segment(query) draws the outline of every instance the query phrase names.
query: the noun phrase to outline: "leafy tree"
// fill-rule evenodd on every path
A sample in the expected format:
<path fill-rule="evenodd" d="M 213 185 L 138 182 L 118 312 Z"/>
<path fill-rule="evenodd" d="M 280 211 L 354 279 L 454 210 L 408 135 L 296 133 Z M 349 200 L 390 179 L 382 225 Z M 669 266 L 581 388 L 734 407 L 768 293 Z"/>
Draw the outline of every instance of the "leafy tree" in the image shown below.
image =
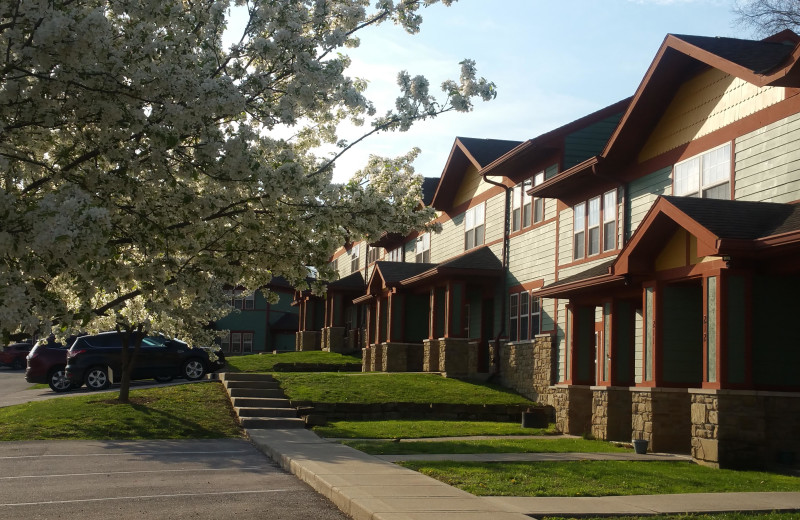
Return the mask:
<path fill-rule="evenodd" d="M 429 210 L 415 211 L 421 180 L 410 165 L 418 150 L 396 159 L 374 158 L 346 184 L 331 183 L 335 160 L 361 139 L 377 132 L 408 129 L 414 122 L 453 110 L 470 111 L 474 98 L 493 99 L 495 85 L 477 76 L 473 61 L 462 61 L 460 79 L 443 83 L 441 100 L 431 95 L 427 79 L 399 73 L 397 107 L 380 116 L 365 95 L 366 81 L 345 75 L 349 61 L 342 49 L 358 45 L 358 32 L 392 21 L 414 34 L 421 23 L 420 9 L 439 0 L 434 0 L 327 0 L 235 0 L 235 9 L 246 10 L 248 21 L 232 46 L 223 45 L 232 0 L 14 0 L 0 4 L 0 333 L 5 339 L 20 334 L 107 330 L 155 330 L 207 343 L 213 336 L 203 326 L 228 311 L 223 284 L 257 289 L 279 274 L 299 285 L 313 266 L 324 277 L 333 275 L 326 264 L 330 254 L 347 240 L 424 227 L 432 215 Z M 346 120 L 365 125 L 364 136 L 351 144 L 337 139 L 337 126 Z M 315 150 L 328 143 L 338 146 L 336 153 L 321 157 Z"/>
<path fill-rule="evenodd" d="M 732 11 L 738 16 L 736 21 L 740 25 L 752 28 L 760 35 L 767 36 L 788 29 L 796 32 L 800 27 L 800 1 L 796 0 L 744 0 L 736 3 Z"/>

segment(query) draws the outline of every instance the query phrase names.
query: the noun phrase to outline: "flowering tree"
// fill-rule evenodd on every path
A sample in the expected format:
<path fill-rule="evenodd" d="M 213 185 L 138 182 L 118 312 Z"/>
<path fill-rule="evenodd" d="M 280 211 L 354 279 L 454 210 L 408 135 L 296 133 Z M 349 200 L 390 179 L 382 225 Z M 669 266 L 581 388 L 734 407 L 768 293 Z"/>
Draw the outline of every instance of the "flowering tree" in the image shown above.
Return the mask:
<path fill-rule="evenodd" d="M 427 211 L 413 211 L 419 199 L 420 179 L 409 164 L 417 152 L 392 160 L 375 158 L 346 185 L 331 183 L 334 161 L 355 144 L 337 140 L 337 125 L 348 120 L 365 126 L 364 135 L 409 128 L 413 122 L 453 110 L 470 111 L 474 98 L 493 99 L 495 85 L 477 77 L 473 61 L 462 61 L 460 79 L 443 83 L 441 99 L 434 98 L 425 79 L 400 73 L 396 108 L 380 116 L 365 95 L 365 81 L 346 76 L 348 59 L 341 49 L 358 45 L 357 34 L 387 21 L 399 24 L 413 34 L 421 24 L 420 9 L 439 0 L 434 0 L 324 0 L 235 0 L 236 8 L 246 10 L 247 22 L 231 47 L 221 43 L 233 2 L 229 0 L 16 0 L 0 5 L 0 331 L 4 339 L 20 334 L 100 330 L 113 328 L 155 330 L 207 342 L 212 338 L 202 325 L 228 311 L 222 285 L 264 287 L 274 274 L 302 284 L 310 266 L 329 277 L 328 258 L 346 240 L 423 227 L 432 215 Z M 327 144 L 335 144 L 337 152 L 323 157 L 314 151 Z"/>

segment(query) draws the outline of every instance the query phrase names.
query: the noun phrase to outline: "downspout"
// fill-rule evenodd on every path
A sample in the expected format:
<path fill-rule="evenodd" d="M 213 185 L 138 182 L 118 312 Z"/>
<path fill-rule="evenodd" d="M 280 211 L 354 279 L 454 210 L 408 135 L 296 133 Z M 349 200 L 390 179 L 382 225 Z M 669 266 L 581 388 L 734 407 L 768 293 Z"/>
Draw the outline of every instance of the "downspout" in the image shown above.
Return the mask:
<path fill-rule="evenodd" d="M 621 200 L 618 201 L 619 211 L 619 221 L 621 225 L 622 239 L 620 246 L 621 250 L 626 244 L 628 239 L 626 215 L 626 209 L 628 194 L 628 189 L 627 184 L 622 182 L 617 179 L 601 174 L 598 167 L 600 163 L 598 157 L 598 162 L 597 162 L 591 166 L 592 174 L 599 178 L 603 179 L 615 184 L 622 189 L 622 193 Z"/>
<path fill-rule="evenodd" d="M 503 295 L 501 298 L 501 320 L 498 333 L 494 340 L 493 349 L 494 365 L 490 371 L 490 378 L 494 378 L 500 376 L 500 339 L 505 333 L 505 325 L 507 320 L 506 313 L 507 312 L 506 305 L 507 295 L 505 291 L 509 264 L 508 257 L 510 226 L 510 215 L 509 211 L 510 201 L 510 192 L 512 188 L 500 182 L 490 180 L 485 173 L 482 176 L 483 180 L 489 184 L 496 186 L 501 187 L 505 190 L 504 221 L 503 241 L 501 259 L 504 277 L 503 282 Z"/>

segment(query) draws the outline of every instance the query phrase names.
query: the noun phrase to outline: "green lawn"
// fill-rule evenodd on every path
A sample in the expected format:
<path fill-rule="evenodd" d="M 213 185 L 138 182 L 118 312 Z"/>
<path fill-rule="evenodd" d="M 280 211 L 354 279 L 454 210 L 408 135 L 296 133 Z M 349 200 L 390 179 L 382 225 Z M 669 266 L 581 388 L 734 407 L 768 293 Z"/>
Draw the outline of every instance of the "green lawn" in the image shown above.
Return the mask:
<path fill-rule="evenodd" d="M 714 469 L 684 462 L 594 461 L 539 462 L 531 463 L 484 463 L 411 461 L 400 464 L 476 495 L 493 496 L 559 496 L 568 497 L 664 494 L 710 492 L 729 492 L 800 491 L 800 478 L 791 476 L 763 472 Z"/>
<path fill-rule="evenodd" d="M 423 441 L 403 442 L 381 441 L 343 441 L 344 444 L 373 455 L 440 454 L 512 453 L 566 453 L 631 452 L 630 449 L 619 447 L 607 442 L 577 438 L 552 439 L 506 439 L 463 441 L 445 441 L 427 442 Z"/>
<path fill-rule="evenodd" d="M 284 352 L 276 354 L 269 353 L 238 356 L 231 356 L 226 359 L 226 371 L 255 373 L 262 372 L 272 372 L 277 364 L 321 364 L 330 365 L 332 371 L 336 371 L 336 367 L 354 363 L 361 364 L 361 357 L 321 351 L 306 351 L 304 352 Z"/>
<path fill-rule="evenodd" d="M 374 404 L 379 403 L 414 403 L 491 404 L 533 404 L 529 400 L 508 389 L 499 386 L 475 384 L 432 374 L 343 373 L 275 373 L 273 377 L 280 382 L 281 387 L 289 398 L 296 401 L 311 401 L 323 403 L 336 403 L 340 402 Z"/>
<path fill-rule="evenodd" d="M 243 434 L 236 421 L 229 401 L 221 383 L 209 382 L 130 391 L 131 404 L 121 404 L 116 401 L 117 393 L 88 394 L 77 396 L 63 397 L 0 408 L 0 441 L 76 439 L 109 440 L 166 439 L 197 439 L 239 437 Z"/>
<path fill-rule="evenodd" d="M 479 421 L 408 420 L 342 421 L 331 421 L 325 426 L 314 427 L 315 432 L 324 437 L 358 439 L 410 439 L 430 437 L 444 437 L 490 435 L 552 435 L 557 434 L 554 423 L 545 429 L 524 428 L 518 423 Z"/>

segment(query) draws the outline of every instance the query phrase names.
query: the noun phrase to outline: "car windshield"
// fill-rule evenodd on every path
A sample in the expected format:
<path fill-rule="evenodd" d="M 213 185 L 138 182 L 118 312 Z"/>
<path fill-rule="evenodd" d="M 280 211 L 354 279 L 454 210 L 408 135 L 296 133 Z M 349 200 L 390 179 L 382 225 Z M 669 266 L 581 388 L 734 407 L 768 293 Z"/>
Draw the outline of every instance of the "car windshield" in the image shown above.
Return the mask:
<path fill-rule="evenodd" d="M 149 336 L 143 338 L 141 345 L 143 347 L 163 347 L 165 344 L 165 337 L 155 337 Z"/>

